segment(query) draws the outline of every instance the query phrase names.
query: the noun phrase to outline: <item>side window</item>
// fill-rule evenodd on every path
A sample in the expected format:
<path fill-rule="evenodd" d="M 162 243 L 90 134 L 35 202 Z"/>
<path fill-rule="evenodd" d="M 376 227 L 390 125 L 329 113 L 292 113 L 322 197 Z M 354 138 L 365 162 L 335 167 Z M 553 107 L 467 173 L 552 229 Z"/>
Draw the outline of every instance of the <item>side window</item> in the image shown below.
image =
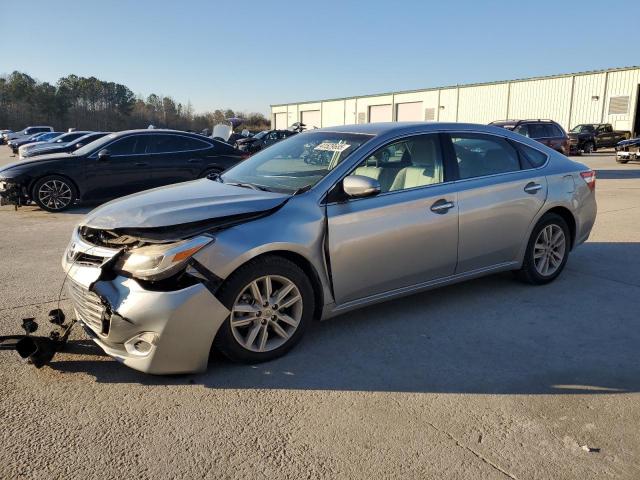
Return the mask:
<path fill-rule="evenodd" d="M 514 132 L 522 135 L 525 136 L 529 137 L 529 132 L 528 125 L 524 124 L 521 124 L 514 128 Z"/>
<path fill-rule="evenodd" d="M 517 144 L 522 157 L 527 164 L 532 168 L 536 168 L 540 167 L 546 163 L 547 159 L 547 155 L 540 151 L 530 147 L 522 144 Z"/>
<path fill-rule="evenodd" d="M 145 153 L 147 142 L 146 135 L 131 135 L 113 143 L 107 147 L 112 156 L 125 155 L 141 154 Z"/>
<path fill-rule="evenodd" d="M 211 146 L 210 144 L 204 141 L 195 138 L 187 137 L 181 137 L 183 140 L 183 150 L 187 151 L 200 150 L 210 148 Z"/>
<path fill-rule="evenodd" d="M 166 153 L 175 152 L 181 150 L 181 146 L 180 138 L 176 136 L 170 135 L 153 135 L 152 138 L 150 152 L 153 153 Z"/>
<path fill-rule="evenodd" d="M 534 139 L 543 138 L 550 136 L 549 133 L 545 127 L 545 125 L 536 123 L 528 124 L 529 132 L 529 137 Z"/>
<path fill-rule="evenodd" d="M 354 170 L 352 174 L 370 177 L 379 181 L 382 193 L 407 189 L 441 183 L 443 179 L 443 162 L 439 139 L 438 135 L 420 135 L 387 145 L 381 148 L 368 157 Z"/>
<path fill-rule="evenodd" d="M 564 137 L 565 135 L 565 134 L 559 126 L 555 125 L 551 125 L 552 130 L 553 132 L 553 136 L 558 137 Z"/>
<path fill-rule="evenodd" d="M 517 151 L 510 143 L 503 138 L 479 134 L 462 134 L 452 134 L 451 137 L 459 169 L 460 178 L 465 179 L 521 170 Z"/>

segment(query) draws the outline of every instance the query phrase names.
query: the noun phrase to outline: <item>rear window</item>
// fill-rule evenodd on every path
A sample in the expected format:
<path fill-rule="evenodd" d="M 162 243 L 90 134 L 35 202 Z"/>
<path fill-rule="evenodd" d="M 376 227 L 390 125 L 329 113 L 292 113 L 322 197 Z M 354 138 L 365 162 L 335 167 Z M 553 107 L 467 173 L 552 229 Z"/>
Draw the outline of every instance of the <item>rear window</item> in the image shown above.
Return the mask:
<path fill-rule="evenodd" d="M 547 155 L 540 151 L 528 146 L 522 144 L 518 144 L 518 148 L 521 154 L 525 168 L 527 163 L 530 168 L 537 168 L 542 166 L 546 163 L 547 159 Z"/>

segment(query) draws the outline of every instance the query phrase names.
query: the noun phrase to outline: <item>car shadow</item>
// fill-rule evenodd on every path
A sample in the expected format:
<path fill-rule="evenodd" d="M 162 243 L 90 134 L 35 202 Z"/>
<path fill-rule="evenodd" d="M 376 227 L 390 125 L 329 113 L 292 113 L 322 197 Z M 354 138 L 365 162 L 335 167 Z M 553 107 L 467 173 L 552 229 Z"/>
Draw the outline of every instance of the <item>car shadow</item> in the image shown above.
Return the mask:
<path fill-rule="evenodd" d="M 640 178 L 640 168 L 631 168 L 626 170 L 623 168 L 615 170 L 596 169 L 596 180 L 611 179 L 636 179 Z"/>
<path fill-rule="evenodd" d="M 207 373 L 172 376 L 151 376 L 134 371 L 104 357 L 97 346 L 82 344 L 82 359 L 76 359 L 64 354 L 50 366 L 59 371 L 90 374 L 99 382 L 136 383 L 154 385 L 194 384 L 216 389 L 283 389 L 434 393 L 501 394 L 596 394 L 640 391 L 640 363 L 637 358 L 640 338 L 640 280 L 634 275 L 619 275 L 620 268 L 640 272 L 640 243 L 592 243 L 583 245 L 573 253 L 565 272 L 552 284 L 535 287 L 516 282 L 508 272 L 380 304 L 311 325 L 302 342 L 285 356 L 270 362 L 250 366 L 231 363 L 218 355 L 212 355 Z M 76 344 L 72 342 L 71 353 L 78 352 Z"/>

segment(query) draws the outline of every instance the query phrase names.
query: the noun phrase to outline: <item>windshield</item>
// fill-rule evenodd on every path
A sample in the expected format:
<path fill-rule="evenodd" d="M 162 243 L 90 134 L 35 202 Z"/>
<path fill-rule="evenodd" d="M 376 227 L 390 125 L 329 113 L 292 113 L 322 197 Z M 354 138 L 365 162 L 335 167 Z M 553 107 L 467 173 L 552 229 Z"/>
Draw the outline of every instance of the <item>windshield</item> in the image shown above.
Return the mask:
<path fill-rule="evenodd" d="M 261 188 L 284 193 L 292 193 L 300 189 L 309 188 L 313 186 L 344 160 L 359 147 L 370 139 L 371 135 L 330 132 L 310 132 L 293 136 L 261 151 L 222 174 L 221 179 L 224 183 L 233 183 L 246 184 Z"/>
<path fill-rule="evenodd" d="M 116 138 L 117 134 L 113 133 L 103 137 L 80 148 L 73 153 L 80 156 L 89 154 L 100 149 L 105 145 L 110 142 L 115 138 Z"/>
<path fill-rule="evenodd" d="M 586 125 L 579 125 L 570 130 L 570 132 L 575 133 L 590 133 L 594 131 L 595 129 L 594 125 L 584 124 Z"/>

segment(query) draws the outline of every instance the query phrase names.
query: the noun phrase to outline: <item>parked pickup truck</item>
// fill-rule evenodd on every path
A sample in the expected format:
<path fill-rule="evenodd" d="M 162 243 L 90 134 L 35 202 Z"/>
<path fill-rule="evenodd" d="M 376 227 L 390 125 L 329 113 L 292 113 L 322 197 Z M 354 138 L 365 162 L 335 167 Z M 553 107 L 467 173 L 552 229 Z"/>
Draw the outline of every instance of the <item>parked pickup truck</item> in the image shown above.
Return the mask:
<path fill-rule="evenodd" d="M 628 131 L 617 131 L 613 129 L 611 124 L 606 123 L 602 124 L 580 124 L 571 129 L 568 135 L 570 140 L 570 153 L 574 154 L 595 152 L 599 148 L 615 147 L 617 143 L 623 140 L 629 139 L 632 134 Z"/>

